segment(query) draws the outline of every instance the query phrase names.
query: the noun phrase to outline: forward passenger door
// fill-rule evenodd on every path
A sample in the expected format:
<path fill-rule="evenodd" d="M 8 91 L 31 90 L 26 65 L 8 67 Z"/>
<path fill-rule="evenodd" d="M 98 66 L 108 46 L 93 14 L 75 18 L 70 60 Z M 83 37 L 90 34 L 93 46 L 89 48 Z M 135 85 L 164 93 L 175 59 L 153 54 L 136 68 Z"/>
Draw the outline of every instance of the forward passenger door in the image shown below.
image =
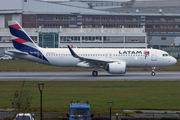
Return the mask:
<path fill-rule="evenodd" d="M 152 50 L 151 53 L 151 61 L 157 61 L 157 52 L 154 50 Z"/>

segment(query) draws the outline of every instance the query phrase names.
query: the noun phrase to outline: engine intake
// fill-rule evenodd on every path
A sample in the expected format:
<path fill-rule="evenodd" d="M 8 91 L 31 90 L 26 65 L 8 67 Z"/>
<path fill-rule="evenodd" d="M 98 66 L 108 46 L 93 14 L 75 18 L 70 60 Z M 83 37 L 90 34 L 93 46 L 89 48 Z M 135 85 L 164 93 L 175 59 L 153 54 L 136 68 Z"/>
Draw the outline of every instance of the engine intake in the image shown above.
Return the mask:
<path fill-rule="evenodd" d="M 126 63 L 124 62 L 116 62 L 114 63 L 110 63 L 105 67 L 105 71 L 106 69 L 109 73 L 116 74 L 125 74 L 126 72 Z"/>

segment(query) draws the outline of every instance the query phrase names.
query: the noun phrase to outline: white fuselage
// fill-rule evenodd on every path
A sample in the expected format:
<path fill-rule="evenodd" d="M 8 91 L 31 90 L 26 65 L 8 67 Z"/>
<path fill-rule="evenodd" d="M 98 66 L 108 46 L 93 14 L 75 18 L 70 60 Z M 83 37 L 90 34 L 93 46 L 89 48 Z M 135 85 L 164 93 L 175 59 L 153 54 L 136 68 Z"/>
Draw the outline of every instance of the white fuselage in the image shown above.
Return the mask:
<path fill-rule="evenodd" d="M 125 74 L 126 72 L 126 67 L 152 67 L 152 71 L 151 75 L 155 77 L 154 67 L 162 67 L 172 65 L 176 63 L 177 62 L 175 58 L 171 57 L 167 52 L 161 50 L 151 49 L 118 49 L 120 48 L 114 49 L 103 48 L 85 49 L 81 49 L 71 48 L 68 44 L 67 47 L 69 48 L 42 48 L 36 45 L 34 42 L 18 23 L 17 21 L 8 21 L 9 29 L 11 33 L 11 37 L 13 42 L 13 46 L 17 49 L 15 50 L 6 51 L 5 54 L 18 58 L 23 59 L 34 62 L 39 63 L 56 66 L 65 67 L 79 67 L 94 68 L 94 71 L 92 73 L 93 77 L 98 75 L 97 69 L 102 68 L 109 72 L 109 73 L 116 74 Z"/>
<path fill-rule="evenodd" d="M 74 52 L 76 52 L 77 55 L 84 58 L 88 58 L 100 60 L 106 60 L 113 61 L 111 60 L 118 61 L 122 61 L 126 63 L 126 67 L 162 67 L 172 65 L 176 63 L 176 59 L 171 56 L 169 56 L 167 52 L 161 50 L 153 49 L 120 49 L 96 48 L 92 49 L 78 48 L 73 48 Z M 40 48 L 39 50 L 41 51 L 48 61 L 48 62 L 36 57 L 29 55 L 30 54 L 24 55 L 18 55 L 8 52 L 6 52 L 6 54 L 19 58 L 31 61 L 40 63 L 45 64 L 56 66 L 65 67 L 80 67 L 76 65 L 81 61 L 77 58 L 74 58 L 71 54 L 68 48 Z M 144 54 L 144 51 L 148 51 L 149 52 L 148 54 Z"/>

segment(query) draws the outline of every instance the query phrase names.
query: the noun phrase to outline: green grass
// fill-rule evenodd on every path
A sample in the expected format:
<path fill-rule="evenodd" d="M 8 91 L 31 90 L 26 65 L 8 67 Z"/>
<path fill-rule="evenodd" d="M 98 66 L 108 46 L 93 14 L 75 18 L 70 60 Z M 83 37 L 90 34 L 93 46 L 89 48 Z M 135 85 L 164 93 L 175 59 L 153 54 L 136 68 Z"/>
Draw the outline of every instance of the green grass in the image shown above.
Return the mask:
<path fill-rule="evenodd" d="M 69 82 L 51 81 L 47 82 L 46 80 L 43 92 L 43 112 L 60 112 L 67 113 L 68 111 L 70 101 L 75 100 L 86 100 L 90 102 L 91 108 L 93 113 L 109 113 L 109 109 L 107 105 L 107 101 L 114 101 L 114 105 L 112 109 L 113 112 L 121 112 L 122 109 L 142 109 L 165 110 L 180 110 L 180 82 L 176 81 L 172 82 L 148 81 L 150 82 L 126 82 L 106 81 L 102 82 L 98 81 L 94 82 L 90 81 L 74 82 Z M 12 108 L 10 99 L 12 99 L 14 94 L 15 90 L 19 90 L 21 88 L 22 82 L 8 81 L 9 82 L 1 81 L 0 84 L 0 108 Z M 40 100 L 40 93 L 38 89 L 38 82 L 34 82 L 27 81 L 25 84 L 25 90 L 29 92 L 29 95 L 33 97 L 32 102 L 31 108 L 33 112 L 39 112 Z"/>
<path fill-rule="evenodd" d="M 38 64 L 36 63 L 23 60 L 1 60 L 0 63 L 0 71 L 88 71 L 88 70 L 92 71 L 94 69 L 84 68 L 80 68 L 64 67 L 59 67 L 51 66 L 40 64 Z M 154 69 L 157 71 L 180 71 L 180 60 L 178 60 L 178 61 L 175 65 L 167 67 L 161 67 Z M 150 68 L 127 68 L 127 71 L 149 71 L 152 69 Z M 104 69 L 100 69 L 101 72 Z"/>
<path fill-rule="evenodd" d="M 41 64 L 36 63 L 27 61 L 25 60 L 1 60 L 0 63 L 0 71 L 76 71 L 89 70 L 89 69 L 84 68 L 80 68 L 64 67 L 60 67 L 52 66 Z"/>
<path fill-rule="evenodd" d="M 122 109 L 142 109 L 175 110 L 180 110 L 180 82 L 135 82 L 97 82 L 57 82 L 45 82 L 45 87 L 43 93 L 43 111 L 46 112 L 64 112 L 64 113 L 68 112 L 69 105 L 70 101 L 75 100 L 87 100 L 90 102 L 92 111 L 94 113 L 108 113 L 109 109 L 107 106 L 107 101 L 114 101 L 113 112 L 121 112 Z M 68 68 L 49 66 L 35 63 L 22 60 L 2 60 L 0 63 L 0 71 L 78 71 L 91 70 L 93 69 L 81 68 Z M 12 107 L 10 99 L 12 99 L 15 91 L 21 89 L 22 82 L 16 82 L 10 81 L 8 82 L 0 81 L 0 108 L 10 108 Z M 25 86 L 25 90 L 29 92 L 30 96 L 33 96 L 31 108 L 33 112 L 38 112 L 40 104 L 40 94 L 37 85 L 38 82 L 26 82 Z M 156 71 L 180 71 L 180 60 L 178 60 L 177 64 L 167 67 L 157 68 Z M 150 68 L 127 68 L 127 71 L 150 71 Z"/>

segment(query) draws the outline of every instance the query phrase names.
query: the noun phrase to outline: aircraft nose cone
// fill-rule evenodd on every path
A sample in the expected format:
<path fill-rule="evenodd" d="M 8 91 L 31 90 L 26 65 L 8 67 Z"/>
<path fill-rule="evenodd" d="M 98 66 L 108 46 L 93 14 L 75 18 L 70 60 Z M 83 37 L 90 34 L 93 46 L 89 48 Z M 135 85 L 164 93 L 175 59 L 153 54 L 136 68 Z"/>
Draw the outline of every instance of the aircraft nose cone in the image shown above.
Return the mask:
<path fill-rule="evenodd" d="M 174 58 L 172 58 L 171 62 L 172 64 L 176 64 L 177 62 L 178 61 Z"/>

